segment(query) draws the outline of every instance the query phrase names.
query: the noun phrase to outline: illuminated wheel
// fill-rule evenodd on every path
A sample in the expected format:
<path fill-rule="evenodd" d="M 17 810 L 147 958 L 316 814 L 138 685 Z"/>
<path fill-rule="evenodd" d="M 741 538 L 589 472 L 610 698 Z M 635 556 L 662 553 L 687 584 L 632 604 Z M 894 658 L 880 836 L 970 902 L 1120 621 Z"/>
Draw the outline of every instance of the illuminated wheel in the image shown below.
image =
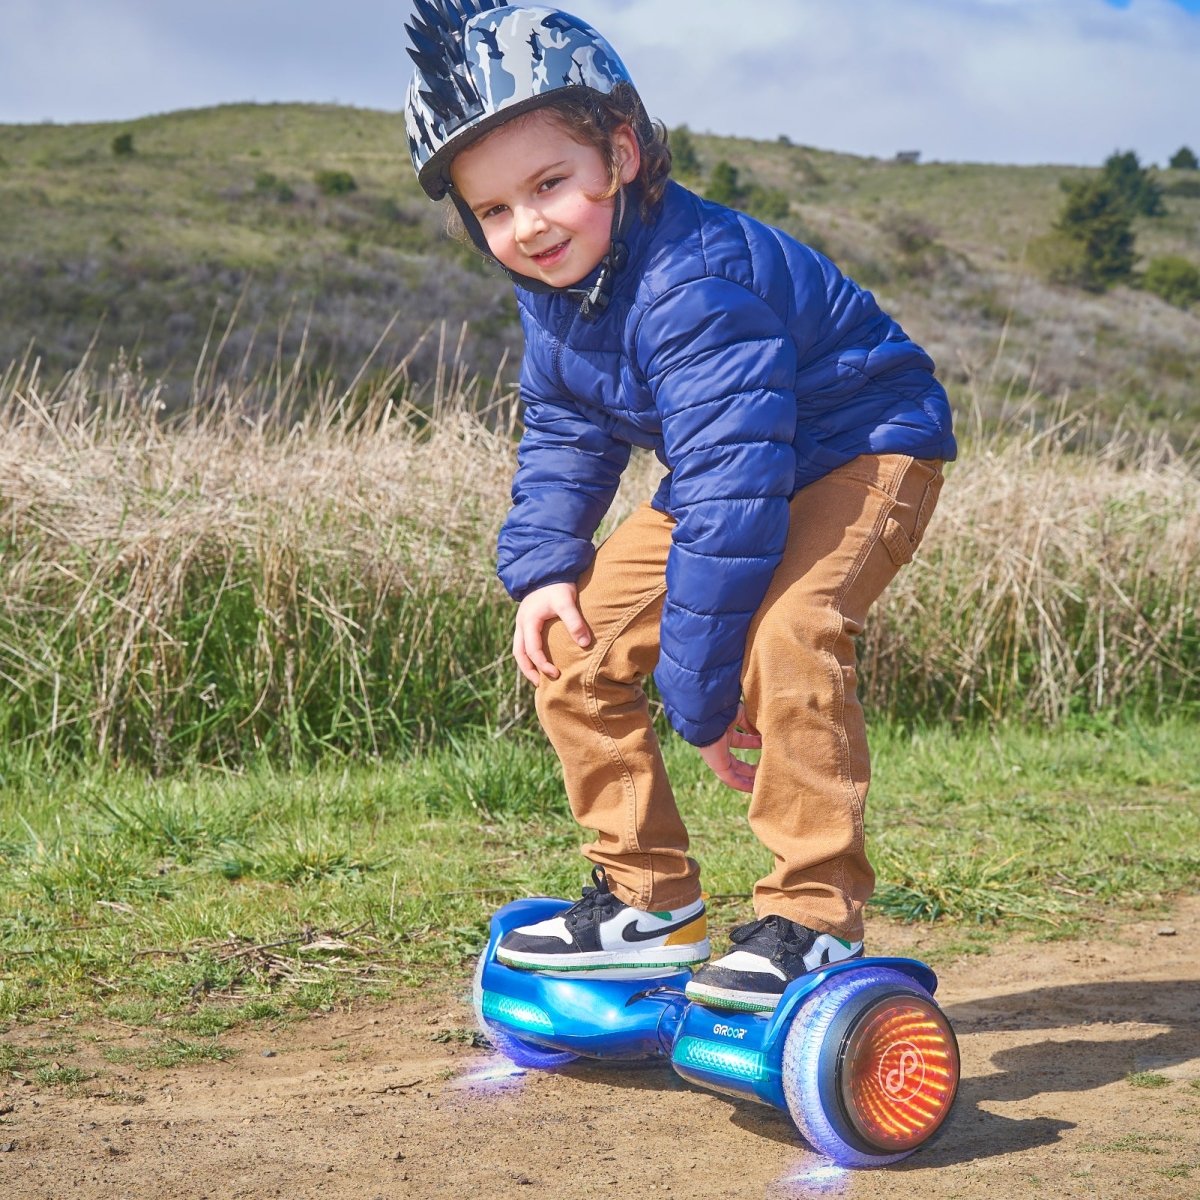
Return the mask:
<path fill-rule="evenodd" d="M 784 1042 L 783 1083 L 789 1111 L 799 1130 L 812 1147 L 842 1165 L 860 1167 L 880 1166 L 901 1160 L 923 1145 L 941 1126 L 954 1103 L 960 1068 L 957 1041 L 947 1020 L 930 995 L 909 977 L 891 969 L 865 967 L 834 976 L 817 987 L 800 1007 Z"/>
<path fill-rule="evenodd" d="M 523 1040 L 485 1014 L 485 1000 L 482 978 L 487 959 L 487 949 L 479 957 L 474 976 L 472 993 L 473 1005 L 478 1028 L 497 1050 L 517 1066 L 538 1069 L 549 1069 L 566 1065 L 578 1059 L 579 1055 L 568 1051 L 554 1051 Z"/>

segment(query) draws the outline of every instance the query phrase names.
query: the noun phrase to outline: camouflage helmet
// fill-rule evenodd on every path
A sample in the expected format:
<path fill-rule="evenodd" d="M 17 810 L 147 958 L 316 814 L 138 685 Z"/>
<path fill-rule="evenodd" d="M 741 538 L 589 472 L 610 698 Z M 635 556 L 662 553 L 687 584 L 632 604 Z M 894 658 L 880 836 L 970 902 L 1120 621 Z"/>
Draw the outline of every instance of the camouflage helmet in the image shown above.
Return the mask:
<path fill-rule="evenodd" d="M 629 73 L 609 43 L 581 19 L 549 7 L 498 4 L 495 0 L 414 0 L 415 15 L 406 27 L 412 44 L 407 51 L 417 66 L 406 98 L 406 123 L 410 153 L 422 188 L 436 201 L 450 191 L 449 163 L 458 151 L 487 130 L 524 111 L 537 107 L 564 89 L 584 87 L 606 96 L 620 83 L 632 84 Z"/>

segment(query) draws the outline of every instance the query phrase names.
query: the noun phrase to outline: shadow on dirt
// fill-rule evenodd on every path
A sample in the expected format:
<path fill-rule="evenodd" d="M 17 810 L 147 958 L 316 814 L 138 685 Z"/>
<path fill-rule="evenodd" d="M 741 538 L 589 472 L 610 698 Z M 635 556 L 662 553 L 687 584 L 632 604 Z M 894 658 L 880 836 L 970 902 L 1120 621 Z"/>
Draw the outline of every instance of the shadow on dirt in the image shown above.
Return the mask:
<path fill-rule="evenodd" d="M 1094 1090 L 1124 1079 L 1148 1058 L 1164 1066 L 1200 1057 L 1200 985 L 1190 979 L 1158 982 L 1132 981 L 1053 986 L 948 1005 L 945 1010 L 963 1046 L 964 1071 L 955 1108 L 942 1131 L 920 1153 L 893 1170 L 921 1170 L 1005 1155 L 1057 1142 L 1075 1123 L 1046 1117 L 1019 1118 L 988 1111 L 991 1105 L 1026 1100 L 1042 1094 Z M 564 1073 L 632 1090 L 680 1090 L 689 1087 L 663 1062 L 644 1064 L 573 1063 Z M 999 1051 L 979 1060 L 986 1050 L 972 1051 L 972 1035 L 1047 1030 L 1069 1035 L 1070 1029 L 1131 1022 L 1167 1027 L 1148 1036 L 1043 1038 Z M 729 1121 L 748 1132 L 784 1145 L 802 1145 L 787 1114 L 746 1101 L 717 1095 L 731 1109 Z"/>

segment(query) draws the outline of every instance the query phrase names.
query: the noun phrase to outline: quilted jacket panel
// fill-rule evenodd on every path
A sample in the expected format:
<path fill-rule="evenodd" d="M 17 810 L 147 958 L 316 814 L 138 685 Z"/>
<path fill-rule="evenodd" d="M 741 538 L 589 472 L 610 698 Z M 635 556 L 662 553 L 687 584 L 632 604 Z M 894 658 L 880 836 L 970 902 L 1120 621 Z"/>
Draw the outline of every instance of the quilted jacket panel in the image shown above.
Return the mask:
<path fill-rule="evenodd" d="M 949 460 L 956 455 L 948 401 L 928 357 L 865 291 L 816 251 L 747 216 L 708 202 L 672 182 L 652 222 L 634 218 L 625 238 L 631 253 L 604 316 L 587 323 L 569 296 L 516 290 L 526 342 L 521 377 L 525 424 L 513 486 L 513 505 L 499 536 L 499 575 L 516 600 L 548 582 L 575 581 L 593 559 L 593 534 L 611 502 L 633 445 L 652 449 L 667 470 L 652 503 L 675 520 L 656 680 L 672 727 L 696 746 L 714 742 L 736 715 L 746 633 L 784 548 L 789 524 L 788 500 L 797 490 L 862 453 L 900 453 Z"/>

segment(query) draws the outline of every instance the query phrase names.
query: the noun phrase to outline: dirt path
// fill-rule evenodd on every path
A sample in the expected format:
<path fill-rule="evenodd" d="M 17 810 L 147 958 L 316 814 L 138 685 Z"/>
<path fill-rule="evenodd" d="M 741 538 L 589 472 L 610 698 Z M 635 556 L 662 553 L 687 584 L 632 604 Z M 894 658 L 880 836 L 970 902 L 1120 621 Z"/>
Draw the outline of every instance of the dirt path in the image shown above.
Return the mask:
<path fill-rule="evenodd" d="M 1200 898 L 1178 904 L 1169 919 L 1106 927 L 1089 942 L 1019 944 L 943 967 L 939 997 L 956 1028 L 963 1053 L 963 1082 L 955 1111 L 939 1139 L 904 1164 L 884 1171 L 844 1173 L 803 1147 L 784 1114 L 690 1088 L 665 1067 L 626 1069 L 595 1065 L 554 1073 L 505 1074 L 497 1057 L 469 1044 L 465 980 L 449 992 L 240 1036 L 235 1062 L 137 1073 L 102 1062 L 103 1043 L 127 1044 L 133 1035 L 118 1026 L 98 1026 L 92 1095 L 68 1096 L 27 1085 L 0 1090 L 0 1196 L 13 1200 L 276 1197 L 303 1198 L 548 1197 L 570 1200 L 601 1195 L 786 1200 L 795 1197 L 1080 1197 L 1127 1200 L 1200 1199 Z M 885 926 L 877 951 L 919 954 L 926 934 Z M 1135 1087 L 1126 1078 L 1134 1071 L 1154 1071 L 1170 1080 L 1159 1088 Z M 9 1038 L 36 1039 L 44 1029 L 13 1029 Z"/>

